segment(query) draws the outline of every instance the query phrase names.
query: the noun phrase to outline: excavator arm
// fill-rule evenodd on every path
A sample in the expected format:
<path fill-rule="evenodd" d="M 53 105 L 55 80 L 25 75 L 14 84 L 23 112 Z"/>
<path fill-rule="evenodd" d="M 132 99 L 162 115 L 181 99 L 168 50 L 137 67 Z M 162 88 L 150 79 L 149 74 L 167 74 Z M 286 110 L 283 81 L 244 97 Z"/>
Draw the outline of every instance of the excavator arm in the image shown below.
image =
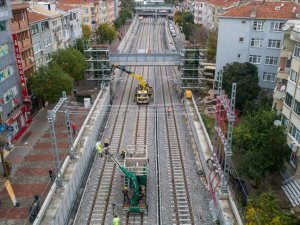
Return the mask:
<path fill-rule="evenodd" d="M 124 72 L 125 72 L 130 75 L 134 77 L 134 78 L 138 80 L 139 84 L 142 88 L 143 90 L 146 89 L 147 84 L 142 76 L 136 74 L 131 71 L 128 70 L 124 67 L 126 66 L 116 65 L 118 64 L 113 64 L 111 68 L 112 68 L 112 72 L 114 69 L 115 68 L 117 68 Z"/>
<path fill-rule="evenodd" d="M 112 154 L 110 154 L 106 149 L 106 155 L 107 153 L 118 166 L 120 170 L 124 173 L 126 177 L 130 179 L 132 182 L 134 187 L 134 191 L 133 195 L 130 200 L 132 205 L 137 205 L 139 202 L 139 184 L 137 178 L 135 174 L 129 171 L 123 166 L 121 165 L 119 161 L 112 156 Z"/>

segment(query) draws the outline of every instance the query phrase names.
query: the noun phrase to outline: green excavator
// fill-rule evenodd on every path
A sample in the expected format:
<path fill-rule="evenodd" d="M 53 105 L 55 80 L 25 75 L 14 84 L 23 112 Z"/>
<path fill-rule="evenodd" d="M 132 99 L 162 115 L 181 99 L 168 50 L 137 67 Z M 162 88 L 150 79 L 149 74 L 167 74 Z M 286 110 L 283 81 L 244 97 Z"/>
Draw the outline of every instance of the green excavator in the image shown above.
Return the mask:
<path fill-rule="evenodd" d="M 130 154 L 129 153 L 129 157 L 125 156 L 124 161 L 124 165 L 120 165 L 122 164 L 106 149 L 105 151 L 106 155 L 110 156 L 111 158 L 125 175 L 124 180 L 124 186 L 128 187 L 129 193 L 129 202 L 123 202 L 123 209 L 129 213 L 143 213 L 147 212 L 146 196 L 147 176 L 147 163 L 146 156 L 139 154 L 140 155 Z M 127 165 L 129 167 L 126 167 L 126 163 Z"/>

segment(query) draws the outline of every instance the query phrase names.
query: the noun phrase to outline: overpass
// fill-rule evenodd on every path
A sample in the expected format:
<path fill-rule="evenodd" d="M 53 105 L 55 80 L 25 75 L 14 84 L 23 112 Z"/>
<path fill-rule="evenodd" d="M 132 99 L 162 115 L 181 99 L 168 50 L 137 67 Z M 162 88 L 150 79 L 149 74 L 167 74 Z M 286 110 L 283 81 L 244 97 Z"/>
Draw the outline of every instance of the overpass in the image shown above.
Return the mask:
<path fill-rule="evenodd" d="M 135 12 L 140 15 L 153 15 L 153 13 L 156 13 L 158 15 L 166 15 L 173 14 L 175 10 L 175 5 L 171 4 L 145 4 L 141 5 L 136 5 L 135 8 Z"/>
<path fill-rule="evenodd" d="M 126 53 L 110 53 L 109 58 L 110 63 L 113 64 L 118 64 L 128 66 L 176 66 L 180 65 L 181 59 L 181 57 L 179 53 L 154 54 L 142 54 L 132 53 L 134 54 Z"/>

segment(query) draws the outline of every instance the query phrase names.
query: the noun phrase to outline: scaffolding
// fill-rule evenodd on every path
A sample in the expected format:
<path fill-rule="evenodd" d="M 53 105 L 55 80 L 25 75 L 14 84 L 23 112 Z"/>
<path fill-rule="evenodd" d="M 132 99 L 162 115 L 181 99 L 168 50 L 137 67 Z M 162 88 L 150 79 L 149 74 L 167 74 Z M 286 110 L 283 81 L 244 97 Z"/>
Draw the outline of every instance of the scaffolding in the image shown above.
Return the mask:
<path fill-rule="evenodd" d="M 180 53 L 181 57 L 181 61 L 180 74 L 178 81 L 180 87 L 182 91 L 187 89 L 200 92 L 200 94 L 206 95 L 209 89 L 213 88 L 214 82 L 214 74 L 210 73 L 206 70 L 207 66 L 214 68 L 214 64 L 206 63 L 206 58 L 203 53 L 206 49 L 202 49 L 197 46 L 194 46 L 188 49 L 182 49 Z"/>
<path fill-rule="evenodd" d="M 97 86 L 100 87 L 102 82 L 109 82 L 111 79 L 111 75 L 109 59 L 109 45 L 107 44 L 98 44 L 94 41 L 89 40 L 84 42 L 84 51 L 86 59 L 87 64 L 88 66 L 86 70 L 87 78 L 87 80 L 96 81 L 97 81 Z"/>

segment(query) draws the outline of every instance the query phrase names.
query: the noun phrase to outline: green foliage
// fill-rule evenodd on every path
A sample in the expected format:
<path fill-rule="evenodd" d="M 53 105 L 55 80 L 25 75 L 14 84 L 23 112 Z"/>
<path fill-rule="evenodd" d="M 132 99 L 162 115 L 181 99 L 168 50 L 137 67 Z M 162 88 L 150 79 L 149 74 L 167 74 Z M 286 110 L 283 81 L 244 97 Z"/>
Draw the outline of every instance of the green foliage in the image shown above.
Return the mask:
<path fill-rule="evenodd" d="M 122 8 L 127 9 L 132 12 L 134 9 L 134 1 L 130 0 L 121 0 L 121 3 L 122 9 L 124 9 Z"/>
<path fill-rule="evenodd" d="M 57 51 L 54 55 L 53 53 L 52 61 L 58 65 L 68 74 L 76 81 L 78 81 L 82 79 L 83 78 L 83 74 L 86 68 L 86 63 L 84 55 L 79 51 L 73 48 L 68 48 L 66 49 Z"/>
<path fill-rule="evenodd" d="M 83 38 L 79 38 L 77 39 L 76 40 L 76 41 L 73 47 L 79 51 L 83 54 L 84 54 L 84 49 L 83 45 L 84 39 Z"/>
<path fill-rule="evenodd" d="M 207 38 L 207 32 L 205 28 L 205 27 L 200 24 L 194 24 L 192 23 L 188 25 L 190 32 L 190 36 L 187 37 L 187 38 L 191 43 L 195 43 L 206 46 Z"/>
<path fill-rule="evenodd" d="M 194 17 L 192 13 L 190 12 L 183 12 L 181 16 L 181 20 L 180 25 L 182 27 L 182 31 L 185 35 L 187 40 L 188 39 L 189 41 L 189 38 L 192 32 L 193 26 L 192 26 L 194 19 Z"/>
<path fill-rule="evenodd" d="M 294 216 L 286 213 L 280 209 L 278 200 L 276 198 L 271 192 L 266 192 L 261 194 L 261 195 L 250 200 L 248 202 L 246 210 L 246 215 L 245 217 L 246 221 L 246 225 L 293 225 L 300 224 L 300 220 L 298 219 Z"/>
<path fill-rule="evenodd" d="M 115 27 L 111 25 L 108 23 L 103 23 L 102 25 L 101 23 L 96 32 L 97 38 L 97 42 L 101 44 L 106 44 L 108 42 L 110 43 L 116 38 L 117 34 Z"/>
<path fill-rule="evenodd" d="M 83 36 L 81 37 L 85 40 L 88 40 L 90 38 L 91 34 L 91 30 L 89 26 L 87 25 L 82 24 L 82 30 Z"/>
<path fill-rule="evenodd" d="M 62 95 L 62 92 L 65 91 L 69 94 L 71 94 L 73 81 L 71 77 L 67 73 L 63 71 L 61 67 L 56 64 L 57 63 L 52 62 L 48 67 L 42 67 L 37 71 L 30 76 L 28 80 L 28 85 L 33 92 L 44 100 L 50 102 L 48 103 L 53 103 L 57 102 Z"/>
<path fill-rule="evenodd" d="M 208 39 L 208 44 L 207 57 L 209 61 L 215 62 L 216 53 L 217 43 L 217 31 L 213 30 L 211 30 L 210 32 L 209 30 Z"/>
<path fill-rule="evenodd" d="M 258 76 L 257 67 L 250 63 L 241 63 L 235 62 L 227 65 L 223 69 L 223 88 L 228 96 L 231 96 L 232 83 L 237 83 L 236 105 L 236 109 L 243 113 L 245 104 L 249 101 L 256 99 L 259 93 L 260 89 L 258 85 Z"/>
<path fill-rule="evenodd" d="M 114 21 L 114 26 L 118 29 L 123 26 L 126 22 L 127 19 L 131 19 L 132 17 L 132 12 L 125 8 L 121 9 L 119 13 L 119 17 Z"/>
<path fill-rule="evenodd" d="M 211 140 L 213 139 L 214 135 L 214 131 L 215 119 L 210 117 L 205 114 L 201 114 L 201 119 L 202 117 L 203 122 L 208 133 Z"/>
<path fill-rule="evenodd" d="M 290 151 L 289 150 L 286 143 L 286 137 L 285 128 L 282 126 L 275 126 L 274 121 L 278 118 L 274 112 L 267 110 L 260 110 L 254 113 L 244 116 L 240 124 L 234 129 L 233 148 L 234 151 L 237 155 L 238 159 L 235 163 L 239 174 L 245 176 L 250 180 L 254 181 L 255 187 L 259 186 L 261 180 L 268 175 L 277 172 L 282 171 L 285 167 L 284 163 L 288 160 Z"/>

